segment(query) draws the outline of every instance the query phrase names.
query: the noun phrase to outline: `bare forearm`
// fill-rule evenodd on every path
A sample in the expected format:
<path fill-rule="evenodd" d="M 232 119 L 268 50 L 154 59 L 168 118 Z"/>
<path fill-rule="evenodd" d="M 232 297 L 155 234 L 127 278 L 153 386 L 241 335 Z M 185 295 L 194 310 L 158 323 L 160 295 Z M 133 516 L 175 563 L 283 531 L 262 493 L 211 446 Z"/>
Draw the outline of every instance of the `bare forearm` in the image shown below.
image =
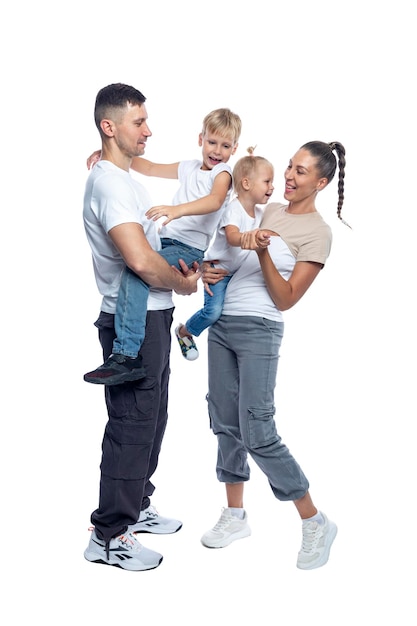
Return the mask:
<path fill-rule="evenodd" d="M 136 259 L 133 263 L 129 264 L 130 269 L 140 276 L 140 278 L 152 287 L 161 288 L 172 289 L 180 293 L 185 292 L 189 293 L 189 284 L 187 280 L 184 276 L 169 265 L 167 261 L 156 252 L 149 251 L 146 259 Z"/>
<path fill-rule="evenodd" d="M 275 266 L 270 256 L 268 248 L 257 250 L 259 260 L 268 292 L 276 307 L 281 311 L 287 310 L 294 306 L 301 298 L 310 286 L 320 271 L 322 266 L 318 263 L 306 262 L 300 262 L 296 263 L 292 274 L 288 280 L 284 279 Z"/>
<path fill-rule="evenodd" d="M 183 204 L 177 205 L 176 209 L 178 212 L 178 216 L 195 215 L 203 215 L 218 211 L 223 203 L 220 199 L 213 195 L 209 195 L 202 198 Z"/>

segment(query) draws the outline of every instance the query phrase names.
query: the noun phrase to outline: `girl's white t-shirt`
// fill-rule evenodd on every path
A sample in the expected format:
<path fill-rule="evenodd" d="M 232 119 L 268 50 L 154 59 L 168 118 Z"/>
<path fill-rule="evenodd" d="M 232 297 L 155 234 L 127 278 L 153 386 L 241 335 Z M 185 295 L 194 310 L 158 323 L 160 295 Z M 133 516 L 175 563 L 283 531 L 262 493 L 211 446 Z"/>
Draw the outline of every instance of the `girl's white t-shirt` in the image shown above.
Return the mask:
<path fill-rule="evenodd" d="M 289 279 L 297 261 L 315 262 L 324 265 L 330 252 L 332 239 L 331 229 L 324 221 L 321 215 L 317 212 L 298 215 L 286 212 L 287 206 L 279 203 L 271 203 L 265 208 L 260 227 L 276 232 L 277 236 L 271 236 L 271 242 L 268 248 L 269 253 L 276 268 L 284 279 Z M 283 321 L 283 314 L 275 305 L 269 295 L 256 251 L 250 251 L 240 267 L 236 272 L 227 286 L 222 314 L 229 315 L 249 315 L 258 316 L 277 321 Z"/>
<path fill-rule="evenodd" d="M 230 246 L 227 241 L 225 227 L 231 225 L 235 226 L 242 232 L 253 230 L 258 227 L 263 215 L 263 209 L 257 205 L 255 208 L 255 217 L 249 216 L 239 200 L 235 198 L 229 204 L 225 210 L 220 220 L 214 240 L 207 251 L 204 259 L 208 261 L 218 260 L 220 262 L 214 266 L 224 268 L 231 274 L 235 272 L 249 253 L 249 251 L 236 246 Z"/>

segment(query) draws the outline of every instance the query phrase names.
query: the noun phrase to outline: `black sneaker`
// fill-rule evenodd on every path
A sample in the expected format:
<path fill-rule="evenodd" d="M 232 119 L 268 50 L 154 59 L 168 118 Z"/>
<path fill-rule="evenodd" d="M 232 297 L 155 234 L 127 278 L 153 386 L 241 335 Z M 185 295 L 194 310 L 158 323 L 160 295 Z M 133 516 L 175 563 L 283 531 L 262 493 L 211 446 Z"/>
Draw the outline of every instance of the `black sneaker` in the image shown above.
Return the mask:
<path fill-rule="evenodd" d="M 111 354 L 104 363 L 95 370 L 87 373 L 83 376 L 85 381 L 93 384 L 116 385 L 131 381 L 135 381 L 144 378 L 146 375 L 145 369 L 142 365 L 142 356 L 138 355 L 135 359 L 121 354 Z"/>

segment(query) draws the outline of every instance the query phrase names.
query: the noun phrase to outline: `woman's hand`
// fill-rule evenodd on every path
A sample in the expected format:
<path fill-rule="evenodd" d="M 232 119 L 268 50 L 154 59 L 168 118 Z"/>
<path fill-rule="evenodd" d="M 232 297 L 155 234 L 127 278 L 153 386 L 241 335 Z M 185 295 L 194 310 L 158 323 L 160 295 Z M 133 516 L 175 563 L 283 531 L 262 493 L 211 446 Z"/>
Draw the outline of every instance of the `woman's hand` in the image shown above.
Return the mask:
<path fill-rule="evenodd" d="M 270 243 L 270 236 L 269 231 L 258 229 L 253 230 L 245 232 L 241 234 L 241 248 L 248 250 L 256 250 L 260 248 L 266 248 Z"/>

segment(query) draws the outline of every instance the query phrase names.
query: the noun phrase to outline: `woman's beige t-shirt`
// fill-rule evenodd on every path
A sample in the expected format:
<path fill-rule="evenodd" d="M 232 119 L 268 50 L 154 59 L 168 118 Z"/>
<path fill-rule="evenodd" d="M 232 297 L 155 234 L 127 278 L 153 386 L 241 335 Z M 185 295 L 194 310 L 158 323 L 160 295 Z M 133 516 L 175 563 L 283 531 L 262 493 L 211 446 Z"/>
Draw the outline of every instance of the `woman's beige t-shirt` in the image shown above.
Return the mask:
<path fill-rule="evenodd" d="M 307 261 L 320 263 L 324 265 L 330 253 L 332 238 L 332 233 L 330 228 L 319 213 L 315 212 L 303 214 L 293 214 L 286 211 L 288 205 L 277 203 L 271 203 L 266 206 L 260 228 L 270 230 L 278 234 L 288 246 L 297 261 Z"/>

